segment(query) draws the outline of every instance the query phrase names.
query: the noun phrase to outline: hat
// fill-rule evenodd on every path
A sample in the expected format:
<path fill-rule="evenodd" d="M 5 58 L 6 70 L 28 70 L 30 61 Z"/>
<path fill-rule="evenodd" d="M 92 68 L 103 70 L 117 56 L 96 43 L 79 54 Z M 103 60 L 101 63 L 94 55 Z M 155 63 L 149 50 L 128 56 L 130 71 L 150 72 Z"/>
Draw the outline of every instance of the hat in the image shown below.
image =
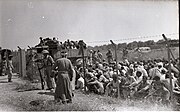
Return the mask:
<path fill-rule="evenodd" d="M 90 50 L 90 53 L 93 53 L 93 50 Z"/>
<path fill-rule="evenodd" d="M 163 64 L 164 63 L 161 62 L 157 63 L 157 66 L 163 66 Z"/>
<path fill-rule="evenodd" d="M 134 67 L 138 67 L 138 64 L 134 64 Z"/>
<path fill-rule="evenodd" d="M 47 50 L 43 50 L 42 53 L 45 54 L 49 54 L 49 51 Z"/>
<path fill-rule="evenodd" d="M 66 56 L 67 54 L 67 52 L 65 51 L 61 51 L 61 55 Z"/>
<path fill-rule="evenodd" d="M 104 65 L 108 65 L 108 63 L 107 62 L 103 62 Z"/>

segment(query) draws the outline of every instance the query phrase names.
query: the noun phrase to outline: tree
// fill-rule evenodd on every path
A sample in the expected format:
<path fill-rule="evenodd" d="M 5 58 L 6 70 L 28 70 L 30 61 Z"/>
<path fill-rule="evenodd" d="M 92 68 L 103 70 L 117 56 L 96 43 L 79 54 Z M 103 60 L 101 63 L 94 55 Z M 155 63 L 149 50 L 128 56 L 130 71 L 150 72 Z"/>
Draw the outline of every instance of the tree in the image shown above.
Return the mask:
<path fill-rule="evenodd" d="M 154 40 L 149 40 L 144 42 L 147 47 L 149 47 L 153 45 L 155 45 L 155 44 Z"/>
<path fill-rule="evenodd" d="M 134 41 L 132 42 L 128 44 L 127 43 L 127 48 L 132 50 L 133 49 L 137 47 L 138 47 L 138 42 L 136 41 Z"/>
<path fill-rule="evenodd" d="M 120 43 L 116 46 L 119 48 L 116 49 L 121 50 L 122 50 L 127 47 L 127 43 Z"/>

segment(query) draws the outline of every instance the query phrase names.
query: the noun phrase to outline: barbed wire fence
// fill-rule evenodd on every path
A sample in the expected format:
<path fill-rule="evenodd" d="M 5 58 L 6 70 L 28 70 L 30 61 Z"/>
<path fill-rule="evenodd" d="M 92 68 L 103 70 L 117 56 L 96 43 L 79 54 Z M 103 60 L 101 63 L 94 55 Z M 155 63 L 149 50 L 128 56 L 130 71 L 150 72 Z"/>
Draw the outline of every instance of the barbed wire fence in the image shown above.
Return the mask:
<path fill-rule="evenodd" d="M 153 39 L 154 39 L 158 37 L 161 37 L 159 38 L 163 39 L 161 34 L 157 35 L 145 36 L 139 36 L 125 37 L 121 37 L 121 39 L 113 40 L 113 41 L 117 42 L 124 41 L 133 40 L 136 41 L 134 40 L 145 39 L 150 39 L 148 40 Z M 85 42 L 90 44 L 93 43 L 110 43 L 110 41 L 108 40 L 103 40 L 105 41 L 98 40 L 100 41 L 89 41 Z M 168 35 L 170 37 L 174 36 L 178 38 L 176 39 L 179 39 L 179 33 L 169 33 L 171 34 L 166 34 L 168 38 Z"/>
<path fill-rule="evenodd" d="M 145 42 L 151 40 L 155 40 L 159 41 L 160 40 L 164 40 L 162 36 L 162 34 L 158 34 L 158 35 L 141 36 L 134 36 L 125 38 L 121 37 L 121 39 L 112 40 L 116 43 L 116 44 L 127 43 L 127 44 L 135 41 L 137 42 L 142 41 L 140 42 Z M 91 46 L 94 49 L 97 50 L 97 49 L 101 49 L 102 48 L 98 48 L 104 45 L 110 45 L 111 44 L 109 40 L 105 40 L 101 41 L 101 40 L 99 41 L 87 41 L 86 44 Z M 135 53 L 137 55 L 136 58 L 138 57 L 142 57 L 143 56 L 145 58 L 153 57 L 155 58 L 159 57 L 159 56 L 157 52 L 159 51 L 154 50 L 156 51 L 153 50 L 151 54 L 147 56 L 146 55 L 145 53 L 136 53 L 132 51 L 129 51 L 130 54 L 133 54 L 134 57 Z M 164 34 L 166 35 L 168 39 L 173 40 L 179 40 L 179 33 L 170 33 L 168 34 Z M 164 57 L 165 55 L 165 51 L 164 53 L 162 49 L 161 48 L 161 52 L 159 52 L 161 55 L 161 57 Z M 122 55 L 122 51 L 120 50 L 118 50 L 118 54 L 121 55 Z M 174 53 L 177 55 L 179 55 L 176 52 Z M 95 46 L 92 46 L 91 45 L 93 44 Z M 103 53 L 104 55 L 106 54 L 104 53 Z M 107 46 L 109 47 L 111 46 Z M 112 49 L 111 47 L 110 49 Z"/>

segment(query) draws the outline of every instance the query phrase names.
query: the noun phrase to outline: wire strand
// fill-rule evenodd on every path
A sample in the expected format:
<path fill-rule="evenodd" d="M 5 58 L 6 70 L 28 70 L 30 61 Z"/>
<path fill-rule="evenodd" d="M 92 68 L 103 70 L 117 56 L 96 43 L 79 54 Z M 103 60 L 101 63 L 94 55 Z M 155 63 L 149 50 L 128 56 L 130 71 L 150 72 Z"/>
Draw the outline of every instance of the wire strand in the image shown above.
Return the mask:
<path fill-rule="evenodd" d="M 151 36 L 141 36 L 130 38 L 124 38 L 116 40 L 113 41 L 118 41 L 129 40 L 140 39 L 153 38 L 157 37 L 161 37 L 163 35 L 155 35 Z M 85 42 L 88 43 L 105 43 L 110 41 L 88 41 L 90 42 Z M 179 33 L 173 33 L 169 34 L 164 34 L 168 36 L 179 35 Z"/>

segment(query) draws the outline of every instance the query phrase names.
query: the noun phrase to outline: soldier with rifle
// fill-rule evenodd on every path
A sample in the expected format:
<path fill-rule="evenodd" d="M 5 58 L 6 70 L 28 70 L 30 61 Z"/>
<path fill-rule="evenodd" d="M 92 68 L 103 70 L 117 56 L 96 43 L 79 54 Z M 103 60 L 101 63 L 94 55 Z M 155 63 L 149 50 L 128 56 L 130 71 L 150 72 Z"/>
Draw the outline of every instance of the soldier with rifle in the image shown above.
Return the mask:
<path fill-rule="evenodd" d="M 42 52 L 44 56 L 43 61 L 44 74 L 45 76 L 47 87 L 48 87 L 47 90 L 53 91 L 53 90 L 55 86 L 54 78 L 52 78 L 52 67 L 54 64 L 55 63 L 53 59 L 49 54 L 49 51 L 45 50 L 42 51 Z"/>

